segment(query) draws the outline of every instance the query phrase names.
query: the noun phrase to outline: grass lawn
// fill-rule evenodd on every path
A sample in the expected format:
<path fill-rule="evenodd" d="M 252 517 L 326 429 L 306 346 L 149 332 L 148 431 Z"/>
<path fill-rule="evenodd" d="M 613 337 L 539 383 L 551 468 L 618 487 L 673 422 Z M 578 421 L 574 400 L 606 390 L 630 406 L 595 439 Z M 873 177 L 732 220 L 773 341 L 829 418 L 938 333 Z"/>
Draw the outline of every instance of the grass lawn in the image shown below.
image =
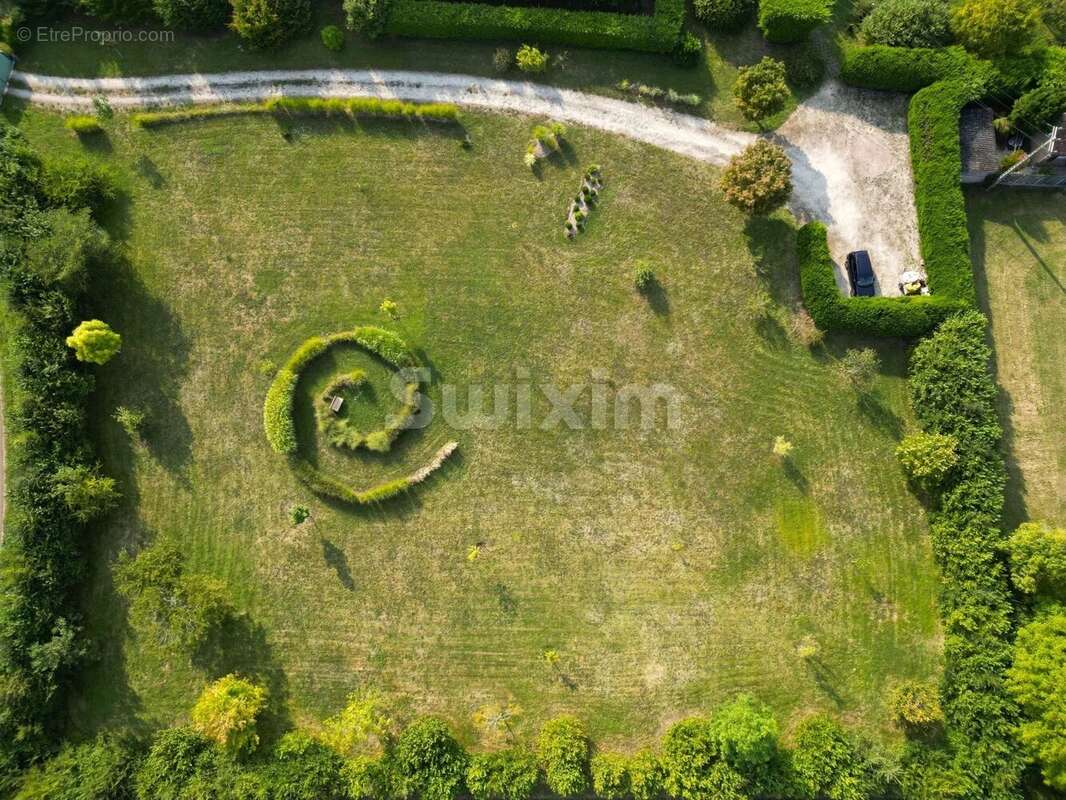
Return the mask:
<path fill-rule="evenodd" d="M 784 215 L 750 224 L 722 200 L 713 167 L 605 134 L 573 129 L 565 155 L 535 176 L 521 164 L 530 118 L 464 114 L 474 147 L 463 150 L 458 133 L 397 124 L 303 122 L 286 129 L 269 117 L 234 118 L 135 132 L 118 116 L 97 156 L 118 169 L 131 199 L 111 220 L 126 258 L 99 277 L 90 310 L 124 334 L 123 354 L 101 370 L 94 412 L 105 468 L 120 479 L 125 499 L 102 527 L 86 609 L 102 655 L 71 704 L 83 731 L 111 722 L 167 723 L 183 717 L 209 673 L 236 668 L 263 674 L 301 723 L 334 712 L 358 685 L 376 685 L 392 699 L 401 718 L 421 711 L 441 714 L 471 743 L 479 739 L 471 715 L 488 702 L 511 700 L 526 710 L 517 727 L 527 734 L 549 716 L 567 710 L 585 718 L 597 740 L 627 745 L 650 739 L 683 714 L 707 712 L 739 691 L 753 691 L 788 721 L 814 709 L 833 711 L 872 734 L 890 735 L 883 691 L 894 678 L 937 678 L 942 650 L 935 606 L 936 582 L 923 511 L 906 487 L 892 450 L 909 425 L 902 344 L 881 343 L 884 372 L 864 402 L 843 386 L 833 363 L 854 340 L 833 340 L 813 353 L 791 340 L 786 328 L 798 300 L 792 223 Z M 261 408 L 270 373 L 306 337 L 367 323 L 390 324 L 376 309 L 386 296 L 400 305 L 399 329 L 432 367 L 437 404 L 444 384 L 485 386 L 552 383 L 672 384 L 684 398 L 676 429 L 540 430 L 508 421 L 496 430 L 453 430 L 439 420 L 423 432 L 407 432 L 387 457 L 317 453 L 333 469 L 361 483 L 409 472 L 449 438 L 460 441 L 459 458 L 413 495 L 375 511 L 357 511 L 310 496 L 264 441 Z M 109 581 L 109 564 L 119 551 L 161 535 L 174 538 L 196 569 L 225 579 L 251 623 L 202 665 L 167 656 L 130 629 Z M 601 163 L 607 185 L 587 231 L 573 244 L 562 236 L 562 216 L 588 162 Z M 10 103 L 4 106 L 37 146 L 55 151 L 79 148 L 56 116 Z M 117 405 L 141 406 L 151 415 L 144 445 L 132 446 L 110 416 Z M 638 260 L 650 262 L 662 287 L 648 302 L 631 285 Z M 320 365 L 300 386 L 301 418 L 334 370 Z M 791 468 L 773 463 L 769 447 L 778 434 L 796 445 Z M 293 528 L 287 510 L 297 502 L 312 508 L 313 520 Z M 334 368 L 372 365 L 356 352 L 340 352 Z M 542 421 L 549 404 L 537 391 L 531 419 Z M 814 642 L 818 653 L 804 661 L 796 648 Z"/>
<path fill-rule="evenodd" d="M 249 51 L 234 34 L 196 35 L 176 31 L 174 41 L 165 43 L 134 42 L 106 45 L 43 40 L 19 46 L 19 69 L 27 72 L 80 77 L 110 77 L 193 72 L 203 73 L 253 69 L 364 68 L 444 71 L 500 78 L 493 68 L 493 53 L 499 46 L 517 49 L 517 42 L 457 42 L 445 40 L 392 39 L 371 41 L 349 34 L 346 48 L 337 54 L 323 47 L 318 31 L 323 24 L 344 24 L 339 5 L 320 5 L 315 30 L 274 52 Z M 704 99 L 700 108 L 680 108 L 737 128 L 757 129 L 740 115 L 732 94 L 739 67 L 754 63 L 766 55 L 791 61 L 811 61 L 815 53 L 829 49 L 825 44 L 778 46 L 768 44 L 753 24 L 741 32 L 726 35 L 694 29 L 705 40 L 705 56 L 697 67 L 676 67 L 669 55 L 545 46 L 551 55 L 562 58 L 547 73 L 530 77 L 534 80 L 632 100 L 615 86 L 623 79 L 701 95 Z M 107 23 L 86 17 L 56 25 L 59 32 L 78 27 L 90 30 L 107 30 Z M 806 90 L 802 87 L 782 112 L 764 123 L 770 129 L 782 124 Z M 515 68 L 503 77 L 519 81 L 526 77 Z"/>
<path fill-rule="evenodd" d="M 1008 523 L 1013 526 L 1027 519 L 1066 523 L 1066 409 L 1061 401 L 1066 393 L 1066 238 L 1066 217 L 1062 193 L 998 189 L 973 191 L 967 196 L 974 256 L 982 302 L 990 317 L 997 364 L 997 379 L 1001 388 L 1001 417 L 1007 430 L 1006 445 L 1011 477 L 1008 494 Z"/>

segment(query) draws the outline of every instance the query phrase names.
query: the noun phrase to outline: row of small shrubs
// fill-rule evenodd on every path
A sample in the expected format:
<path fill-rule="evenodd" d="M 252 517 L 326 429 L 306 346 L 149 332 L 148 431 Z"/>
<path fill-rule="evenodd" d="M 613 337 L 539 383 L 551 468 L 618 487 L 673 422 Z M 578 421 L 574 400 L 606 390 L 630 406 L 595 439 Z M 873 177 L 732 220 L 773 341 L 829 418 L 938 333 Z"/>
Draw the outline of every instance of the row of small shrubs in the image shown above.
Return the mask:
<path fill-rule="evenodd" d="M 78 608 L 88 545 L 85 522 L 108 505 L 81 503 L 76 490 L 89 487 L 88 481 L 74 487 L 64 481 L 72 477 L 114 486 L 97 474 L 93 445 L 86 426 L 86 408 L 94 379 L 63 341 L 77 323 L 79 307 L 96 258 L 105 256 L 106 236 L 92 220 L 116 191 L 109 177 L 82 160 L 41 161 L 16 129 L 3 124 L 0 129 L 0 273 L 6 297 L 4 342 L 7 383 L 4 387 L 9 461 L 4 539 L 0 557 L 0 794 L 8 795 L 14 773 L 28 762 L 44 756 L 60 737 L 70 680 L 87 650 Z M 63 264 L 56 264 L 56 252 L 64 253 Z"/>
<path fill-rule="evenodd" d="M 80 136 L 89 135 L 100 133 L 103 129 L 102 125 L 98 119 L 91 115 L 74 115 L 67 117 L 64 121 L 64 126 L 69 130 Z"/>
<path fill-rule="evenodd" d="M 1025 760 L 1013 737 L 1020 713 L 1006 690 L 1006 674 L 1011 662 L 1013 630 L 1013 598 L 1003 554 L 1007 539 L 1001 528 L 1006 472 L 1000 448 L 1002 433 L 996 409 L 997 388 L 990 370 L 991 351 L 986 342 L 987 326 L 984 316 L 972 311 L 946 320 L 933 336 L 919 343 L 911 359 L 909 382 L 913 407 L 924 431 L 953 439 L 958 459 L 938 493 L 930 516 L 932 547 L 942 575 L 939 610 L 944 630 L 943 708 L 955 757 L 954 774 L 940 778 L 940 785 L 954 785 L 954 796 L 985 800 L 1013 800 L 1019 796 L 1020 777 Z"/>
<path fill-rule="evenodd" d="M 298 444 L 293 416 L 293 400 L 299 376 L 309 363 L 334 345 L 345 343 L 357 345 L 376 355 L 397 368 L 414 367 L 418 362 L 401 338 L 392 332 L 371 326 L 365 326 L 325 337 L 317 336 L 306 339 L 278 371 L 267 393 L 263 412 L 264 428 L 268 442 L 274 451 L 281 454 L 291 454 L 296 452 Z"/>
<path fill-rule="evenodd" d="M 844 296 L 836 282 L 833 263 L 828 247 L 826 227 L 821 223 L 813 222 L 802 227 L 797 236 L 798 259 L 804 304 L 820 330 L 909 338 L 919 337 L 931 331 L 946 318 L 967 309 L 967 305 L 949 297 L 934 295 L 903 297 L 884 297 L 862 298 Z"/>
<path fill-rule="evenodd" d="M 514 740 L 506 750 L 468 753 L 440 718 L 420 717 L 398 730 L 380 696 L 368 689 L 352 695 L 342 713 L 325 721 L 315 734 L 293 729 L 271 742 L 260 741 L 259 720 L 274 701 L 265 687 L 232 674 L 207 685 L 190 713 L 191 725 L 158 731 L 149 742 L 105 736 L 79 745 L 68 745 L 54 760 L 30 773 L 16 800 L 81 800 L 89 797 L 158 800 L 165 798 L 275 798 L 287 800 L 379 800 L 384 797 L 417 800 L 530 800 L 535 797 L 595 797 L 605 800 L 743 800 L 750 797 L 828 798 L 850 800 L 892 796 L 893 780 L 865 743 L 825 716 L 810 717 L 797 726 L 788 749 L 781 743 L 778 723 L 766 706 L 743 694 L 710 718 L 694 717 L 675 723 L 663 736 L 659 750 L 644 749 L 632 754 L 595 750 L 580 720 L 563 715 L 543 723 L 533 743 Z"/>
<path fill-rule="evenodd" d="M 130 118 L 135 127 L 149 128 L 204 119 L 241 114 L 259 114 L 314 115 L 356 117 L 382 117 L 420 121 L 449 123 L 458 121 L 459 115 L 458 106 L 448 103 L 414 103 L 400 100 L 377 98 L 299 98 L 281 97 L 268 100 L 262 103 L 215 106 L 202 106 L 134 113 Z"/>
<path fill-rule="evenodd" d="M 391 0 L 383 30 L 392 35 L 465 39 L 507 39 L 587 47 L 669 53 L 683 49 L 686 42 L 683 29 L 685 10 L 685 0 L 656 0 L 654 14 L 650 16 L 536 7 L 514 7 L 435 0 Z"/>

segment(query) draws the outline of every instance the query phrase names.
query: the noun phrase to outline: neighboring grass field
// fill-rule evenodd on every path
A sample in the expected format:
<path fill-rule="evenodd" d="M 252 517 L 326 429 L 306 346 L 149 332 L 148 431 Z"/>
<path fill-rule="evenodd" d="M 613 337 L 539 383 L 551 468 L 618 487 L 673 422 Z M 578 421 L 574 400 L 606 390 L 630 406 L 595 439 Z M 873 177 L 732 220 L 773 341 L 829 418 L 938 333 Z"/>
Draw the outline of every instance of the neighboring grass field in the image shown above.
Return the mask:
<path fill-rule="evenodd" d="M 997 363 L 997 379 L 1001 388 L 1001 416 L 1007 429 L 1006 444 L 1011 480 L 1008 493 L 1008 522 L 1012 526 L 1030 518 L 1060 524 L 1066 521 L 1066 407 L 1062 402 L 1066 394 L 1066 214 L 1062 193 L 998 189 L 994 191 L 973 191 L 969 196 L 970 225 L 977 276 L 983 304 L 990 316 Z"/>
<path fill-rule="evenodd" d="M 104 645 L 71 709 L 81 730 L 112 722 L 168 723 L 185 715 L 207 672 L 162 654 L 131 631 L 109 581 L 109 564 L 119 551 L 164 535 L 181 544 L 195 568 L 225 579 L 251 621 L 243 641 L 229 642 L 210 668 L 264 672 L 303 722 L 334 712 L 360 684 L 380 687 L 404 717 L 421 711 L 442 714 L 471 743 L 479 738 L 471 717 L 485 703 L 511 700 L 522 706 L 521 733 L 562 710 L 582 716 L 597 740 L 631 744 L 650 739 L 680 715 L 708 711 L 740 690 L 755 693 L 788 722 L 813 709 L 832 710 L 870 733 L 889 734 L 883 691 L 895 678 L 937 678 L 941 648 L 935 605 L 937 583 L 922 510 L 905 485 L 892 449 L 911 422 L 904 379 L 905 345 L 888 341 L 879 347 L 885 366 L 872 397 L 860 401 L 836 374 L 834 360 L 855 341 L 834 340 L 812 354 L 786 332 L 798 300 L 792 224 L 783 216 L 749 224 L 723 201 L 713 167 L 585 129 L 570 132 L 564 156 L 534 176 L 521 162 L 532 119 L 465 114 L 473 148 L 460 148 L 461 133 L 382 122 L 355 126 L 311 121 L 284 128 L 271 118 L 230 118 L 134 133 L 117 117 L 97 155 L 120 172 L 130 200 L 112 220 L 126 258 L 98 280 L 91 312 L 124 334 L 123 353 L 100 372 L 94 412 L 106 469 L 119 478 L 125 500 L 102 527 L 95 579 L 85 596 L 91 631 Z M 408 473 L 450 437 L 460 440 L 459 458 L 410 498 L 367 513 L 324 502 L 307 493 L 263 439 L 262 401 L 276 366 L 306 337 L 368 323 L 392 326 L 377 309 L 386 296 L 399 304 L 398 329 L 433 368 L 437 403 L 443 384 L 486 386 L 551 383 L 561 388 L 599 376 L 610 385 L 670 383 L 684 396 L 678 429 L 630 430 L 525 430 L 511 420 L 496 430 L 452 430 L 439 420 L 424 432 L 405 434 L 388 457 L 323 455 L 355 482 Z M 562 237 L 563 214 L 588 162 L 601 163 L 607 188 L 586 232 L 571 244 Z M 54 151 L 78 149 L 58 116 L 4 104 L 36 145 Z M 150 414 L 144 445 L 133 446 L 110 417 L 117 405 L 140 406 Z M 637 261 L 649 262 L 662 285 L 648 300 L 632 289 Z M 332 372 L 321 367 L 301 385 L 301 416 Z M 778 434 L 795 444 L 792 466 L 775 464 L 769 448 Z M 295 502 L 310 506 L 313 520 L 293 528 L 287 512 Z M 549 404 L 536 392 L 532 420 L 542 421 Z M 337 366 L 370 363 L 349 352 Z"/>

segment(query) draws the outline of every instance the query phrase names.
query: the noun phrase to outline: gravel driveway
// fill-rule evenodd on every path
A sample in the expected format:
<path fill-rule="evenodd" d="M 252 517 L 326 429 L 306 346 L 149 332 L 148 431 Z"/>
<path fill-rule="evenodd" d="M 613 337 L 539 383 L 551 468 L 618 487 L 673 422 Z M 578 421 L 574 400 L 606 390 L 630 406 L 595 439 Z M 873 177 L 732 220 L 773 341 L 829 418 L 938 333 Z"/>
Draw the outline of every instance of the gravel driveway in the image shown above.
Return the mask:
<path fill-rule="evenodd" d="M 353 97 L 369 96 L 443 102 L 545 116 L 622 135 L 721 166 L 755 139 L 753 134 L 735 131 L 691 115 L 576 91 L 525 82 L 486 79 L 467 75 L 389 70 L 280 70 L 125 78 L 76 79 L 13 72 L 8 93 L 31 102 L 69 110 L 90 110 L 94 96 L 105 95 L 116 109 L 130 109 L 195 103 L 250 102 L 277 96 Z M 795 191 L 791 208 L 800 220 L 820 219 L 828 224 L 831 253 L 838 264 L 838 281 L 844 287 L 839 265 L 849 250 L 869 249 L 882 294 L 898 294 L 896 277 L 904 268 L 918 264 L 918 242 L 906 124 L 906 97 L 852 89 L 831 80 L 815 95 L 802 103 L 782 128 L 768 137 L 784 145 L 794 165 Z"/>

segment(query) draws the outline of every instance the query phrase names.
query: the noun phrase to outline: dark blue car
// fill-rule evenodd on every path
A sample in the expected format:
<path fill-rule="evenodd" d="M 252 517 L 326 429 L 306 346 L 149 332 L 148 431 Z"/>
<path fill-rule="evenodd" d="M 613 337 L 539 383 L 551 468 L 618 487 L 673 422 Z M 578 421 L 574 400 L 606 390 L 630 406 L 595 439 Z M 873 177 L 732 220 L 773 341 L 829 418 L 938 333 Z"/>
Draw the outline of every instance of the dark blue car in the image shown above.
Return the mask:
<path fill-rule="evenodd" d="M 855 251 L 846 256 L 846 271 L 850 283 L 852 296 L 861 297 L 870 297 L 875 296 L 875 278 L 868 251 Z"/>

